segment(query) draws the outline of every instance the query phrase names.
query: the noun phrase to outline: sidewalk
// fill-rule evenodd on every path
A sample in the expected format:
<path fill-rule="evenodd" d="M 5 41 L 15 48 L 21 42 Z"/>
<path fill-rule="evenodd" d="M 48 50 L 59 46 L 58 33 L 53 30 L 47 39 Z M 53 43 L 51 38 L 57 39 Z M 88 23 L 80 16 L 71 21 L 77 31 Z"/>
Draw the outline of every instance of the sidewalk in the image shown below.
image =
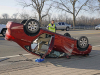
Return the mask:
<path fill-rule="evenodd" d="M 72 56 L 72 58 L 71 59 L 63 58 L 54 59 L 48 58 L 44 60 L 46 61 L 39 63 L 37 63 L 33 61 L 34 62 L 26 61 L 16 62 L 20 59 L 20 60 L 24 59 L 20 57 L 20 58 L 16 59 L 16 61 L 15 63 L 14 61 L 11 65 L 11 66 L 9 66 L 10 68 L 4 70 L 6 71 L 1 70 L 1 69 L 5 68 L 4 67 L 3 65 L 3 68 L 0 68 L 0 72 L 1 71 L 3 71 L 0 74 L 1 75 L 100 75 L 100 47 L 94 47 L 92 52 L 91 52 L 89 57 L 77 56 Z M 32 58 L 32 56 L 27 56 L 30 57 Z M 8 66 L 5 66 L 6 69 Z M 38 57 L 33 57 L 36 58 Z M 16 58 L 11 58 L 14 59 Z M 13 65 L 13 68 L 12 66 Z"/>

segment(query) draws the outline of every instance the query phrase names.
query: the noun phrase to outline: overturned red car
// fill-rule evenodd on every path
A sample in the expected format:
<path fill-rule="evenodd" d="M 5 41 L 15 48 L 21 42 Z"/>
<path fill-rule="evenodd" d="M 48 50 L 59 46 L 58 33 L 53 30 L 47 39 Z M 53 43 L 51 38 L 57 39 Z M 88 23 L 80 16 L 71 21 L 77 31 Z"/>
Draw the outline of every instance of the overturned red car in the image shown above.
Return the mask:
<path fill-rule="evenodd" d="M 34 19 L 29 19 L 31 20 L 24 20 L 20 23 L 8 22 L 6 28 L 7 26 L 7 29 L 5 39 L 9 41 L 13 41 L 20 45 L 20 46 L 28 52 L 35 55 L 42 57 L 40 58 L 51 57 L 58 57 L 65 56 L 70 57 L 72 55 L 89 55 L 90 51 L 91 53 L 92 47 L 89 43 L 88 45 L 88 38 L 85 36 L 81 36 L 78 40 L 71 37 L 70 34 L 66 33 L 63 35 L 56 33 L 54 33 L 45 29 L 40 28 L 39 22 L 38 21 Z"/>

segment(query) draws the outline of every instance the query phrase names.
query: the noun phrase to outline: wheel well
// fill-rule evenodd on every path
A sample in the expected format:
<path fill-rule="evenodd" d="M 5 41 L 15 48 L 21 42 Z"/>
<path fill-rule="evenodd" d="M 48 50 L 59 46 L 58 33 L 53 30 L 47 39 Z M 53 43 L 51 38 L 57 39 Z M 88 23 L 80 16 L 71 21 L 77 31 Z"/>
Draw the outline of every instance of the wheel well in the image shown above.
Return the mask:
<path fill-rule="evenodd" d="M 21 21 L 21 24 L 25 24 L 28 19 L 24 19 L 26 20 Z"/>
<path fill-rule="evenodd" d="M 7 31 L 7 28 L 3 28 L 1 32 L 2 34 L 2 31 L 6 29 Z"/>

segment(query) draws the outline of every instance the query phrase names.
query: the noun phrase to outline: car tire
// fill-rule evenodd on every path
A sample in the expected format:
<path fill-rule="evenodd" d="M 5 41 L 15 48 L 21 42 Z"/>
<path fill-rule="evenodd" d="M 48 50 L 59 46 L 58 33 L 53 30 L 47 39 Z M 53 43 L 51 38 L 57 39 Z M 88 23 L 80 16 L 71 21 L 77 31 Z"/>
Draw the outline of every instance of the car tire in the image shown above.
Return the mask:
<path fill-rule="evenodd" d="M 64 31 L 64 29 L 61 30 Z"/>
<path fill-rule="evenodd" d="M 88 38 L 86 36 L 82 36 L 78 39 L 77 44 L 77 45 L 80 51 L 85 51 L 88 47 L 89 46 L 88 42 Z"/>
<path fill-rule="evenodd" d="M 2 30 L 1 34 L 5 37 L 6 31 L 7 29 L 6 28 Z"/>
<path fill-rule="evenodd" d="M 21 24 L 25 24 L 27 20 L 26 18 L 25 20 L 21 21 Z"/>
<path fill-rule="evenodd" d="M 68 33 L 65 33 L 64 36 L 70 37 L 72 36 Z"/>
<path fill-rule="evenodd" d="M 24 25 L 24 32 L 29 36 L 34 36 L 38 34 L 40 30 L 40 25 L 38 21 L 34 19 L 29 19 L 29 21 L 28 19 Z"/>
<path fill-rule="evenodd" d="M 66 27 L 66 31 L 69 31 L 70 28 L 68 27 Z"/>

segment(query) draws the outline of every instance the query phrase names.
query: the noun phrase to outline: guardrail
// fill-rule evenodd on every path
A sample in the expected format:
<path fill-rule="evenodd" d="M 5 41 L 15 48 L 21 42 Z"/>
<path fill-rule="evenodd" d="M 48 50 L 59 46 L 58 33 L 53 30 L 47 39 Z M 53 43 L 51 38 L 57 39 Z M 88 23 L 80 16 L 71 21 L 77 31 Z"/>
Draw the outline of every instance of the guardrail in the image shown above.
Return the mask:
<path fill-rule="evenodd" d="M 75 29 L 83 29 L 87 30 L 90 29 L 88 30 L 95 29 L 95 26 L 75 26 Z"/>

